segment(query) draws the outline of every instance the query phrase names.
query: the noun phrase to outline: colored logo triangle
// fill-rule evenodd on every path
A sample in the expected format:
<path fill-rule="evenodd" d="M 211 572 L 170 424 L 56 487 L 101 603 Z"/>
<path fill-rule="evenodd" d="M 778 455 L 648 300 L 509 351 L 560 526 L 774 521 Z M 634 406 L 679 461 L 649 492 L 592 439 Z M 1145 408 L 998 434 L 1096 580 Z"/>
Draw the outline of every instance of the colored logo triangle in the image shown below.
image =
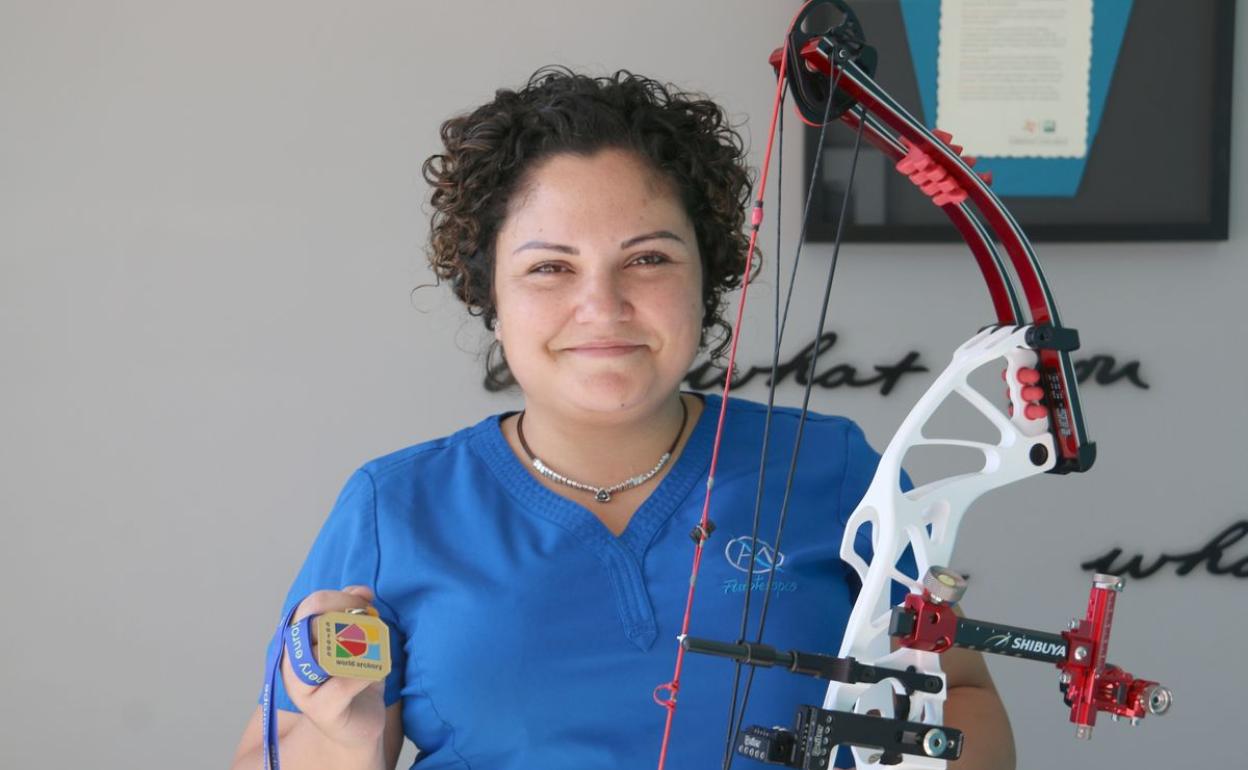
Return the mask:
<path fill-rule="evenodd" d="M 340 641 L 344 640 L 361 641 L 365 641 L 367 637 L 365 631 L 358 624 L 335 624 L 336 638 Z"/>
<path fill-rule="evenodd" d="M 350 657 L 357 657 L 362 655 L 367 651 L 368 645 L 362 642 L 346 641 L 339 640 L 337 645 L 335 657 L 339 658 Z"/>

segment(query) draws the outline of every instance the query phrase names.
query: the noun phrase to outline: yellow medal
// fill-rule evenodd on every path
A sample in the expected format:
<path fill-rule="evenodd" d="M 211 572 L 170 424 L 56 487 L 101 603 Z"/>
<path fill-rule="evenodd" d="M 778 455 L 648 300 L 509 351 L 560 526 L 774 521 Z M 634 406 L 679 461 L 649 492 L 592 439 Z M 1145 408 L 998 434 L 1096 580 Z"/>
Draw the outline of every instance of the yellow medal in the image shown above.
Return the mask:
<path fill-rule="evenodd" d="M 384 679 L 391 669 L 389 630 L 373 607 L 363 610 L 324 613 L 316 617 L 314 624 L 317 663 L 331 676 L 342 676 L 377 681 Z"/>

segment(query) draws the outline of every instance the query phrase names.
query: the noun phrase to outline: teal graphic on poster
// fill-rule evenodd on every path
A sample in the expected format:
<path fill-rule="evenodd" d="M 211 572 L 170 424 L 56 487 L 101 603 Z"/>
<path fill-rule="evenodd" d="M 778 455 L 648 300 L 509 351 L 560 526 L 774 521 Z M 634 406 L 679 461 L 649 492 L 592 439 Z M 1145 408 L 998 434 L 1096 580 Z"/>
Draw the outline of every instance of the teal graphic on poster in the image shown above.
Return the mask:
<path fill-rule="evenodd" d="M 1073 158 L 992 157 L 979 155 L 973 147 L 966 147 L 966 153 L 979 157 L 976 171 L 991 171 L 994 179 L 992 187 L 1001 196 L 1045 196 L 1072 197 L 1077 193 L 1091 149 L 1094 144 L 1134 0 L 1093 0 L 1092 52 L 1090 64 L 1087 146 L 1083 157 Z M 930 128 L 936 128 L 939 39 L 941 0 L 899 0 L 926 124 Z"/>

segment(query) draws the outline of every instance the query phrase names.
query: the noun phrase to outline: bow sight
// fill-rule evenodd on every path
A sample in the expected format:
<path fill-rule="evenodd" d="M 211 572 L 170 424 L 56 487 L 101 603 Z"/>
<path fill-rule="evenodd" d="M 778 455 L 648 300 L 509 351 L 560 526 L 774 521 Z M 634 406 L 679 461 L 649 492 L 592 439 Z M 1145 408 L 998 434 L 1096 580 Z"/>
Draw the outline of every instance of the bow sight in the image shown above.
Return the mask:
<path fill-rule="evenodd" d="M 966 587 L 960 575 L 934 566 L 925 578 L 923 594 L 909 594 L 902 605 L 892 610 L 889 632 L 903 647 L 939 653 L 957 647 L 1056 664 L 1060 671 L 1059 684 L 1079 738 L 1090 738 L 1098 712 L 1109 712 L 1114 720 L 1129 718 L 1133 725 L 1148 714 L 1161 715 L 1168 711 L 1173 700 L 1170 690 L 1153 681 L 1138 679 L 1107 661 L 1106 657 L 1116 599 L 1126 583 L 1123 577 L 1095 574 L 1084 619 L 1072 621 L 1067 630 L 1054 634 L 959 617 L 953 609 Z"/>

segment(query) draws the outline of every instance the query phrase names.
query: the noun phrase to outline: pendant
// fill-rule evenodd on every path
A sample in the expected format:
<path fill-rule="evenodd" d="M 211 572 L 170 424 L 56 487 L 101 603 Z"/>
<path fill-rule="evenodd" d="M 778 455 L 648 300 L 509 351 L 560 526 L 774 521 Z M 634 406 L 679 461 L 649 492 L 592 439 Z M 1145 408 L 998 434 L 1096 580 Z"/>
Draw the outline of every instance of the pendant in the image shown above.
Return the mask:
<path fill-rule="evenodd" d="M 611 493 L 605 489 L 599 489 L 596 494 L 595 497 L 598 502 L 603 503 L 609 502 L 611 499 Z"/>

